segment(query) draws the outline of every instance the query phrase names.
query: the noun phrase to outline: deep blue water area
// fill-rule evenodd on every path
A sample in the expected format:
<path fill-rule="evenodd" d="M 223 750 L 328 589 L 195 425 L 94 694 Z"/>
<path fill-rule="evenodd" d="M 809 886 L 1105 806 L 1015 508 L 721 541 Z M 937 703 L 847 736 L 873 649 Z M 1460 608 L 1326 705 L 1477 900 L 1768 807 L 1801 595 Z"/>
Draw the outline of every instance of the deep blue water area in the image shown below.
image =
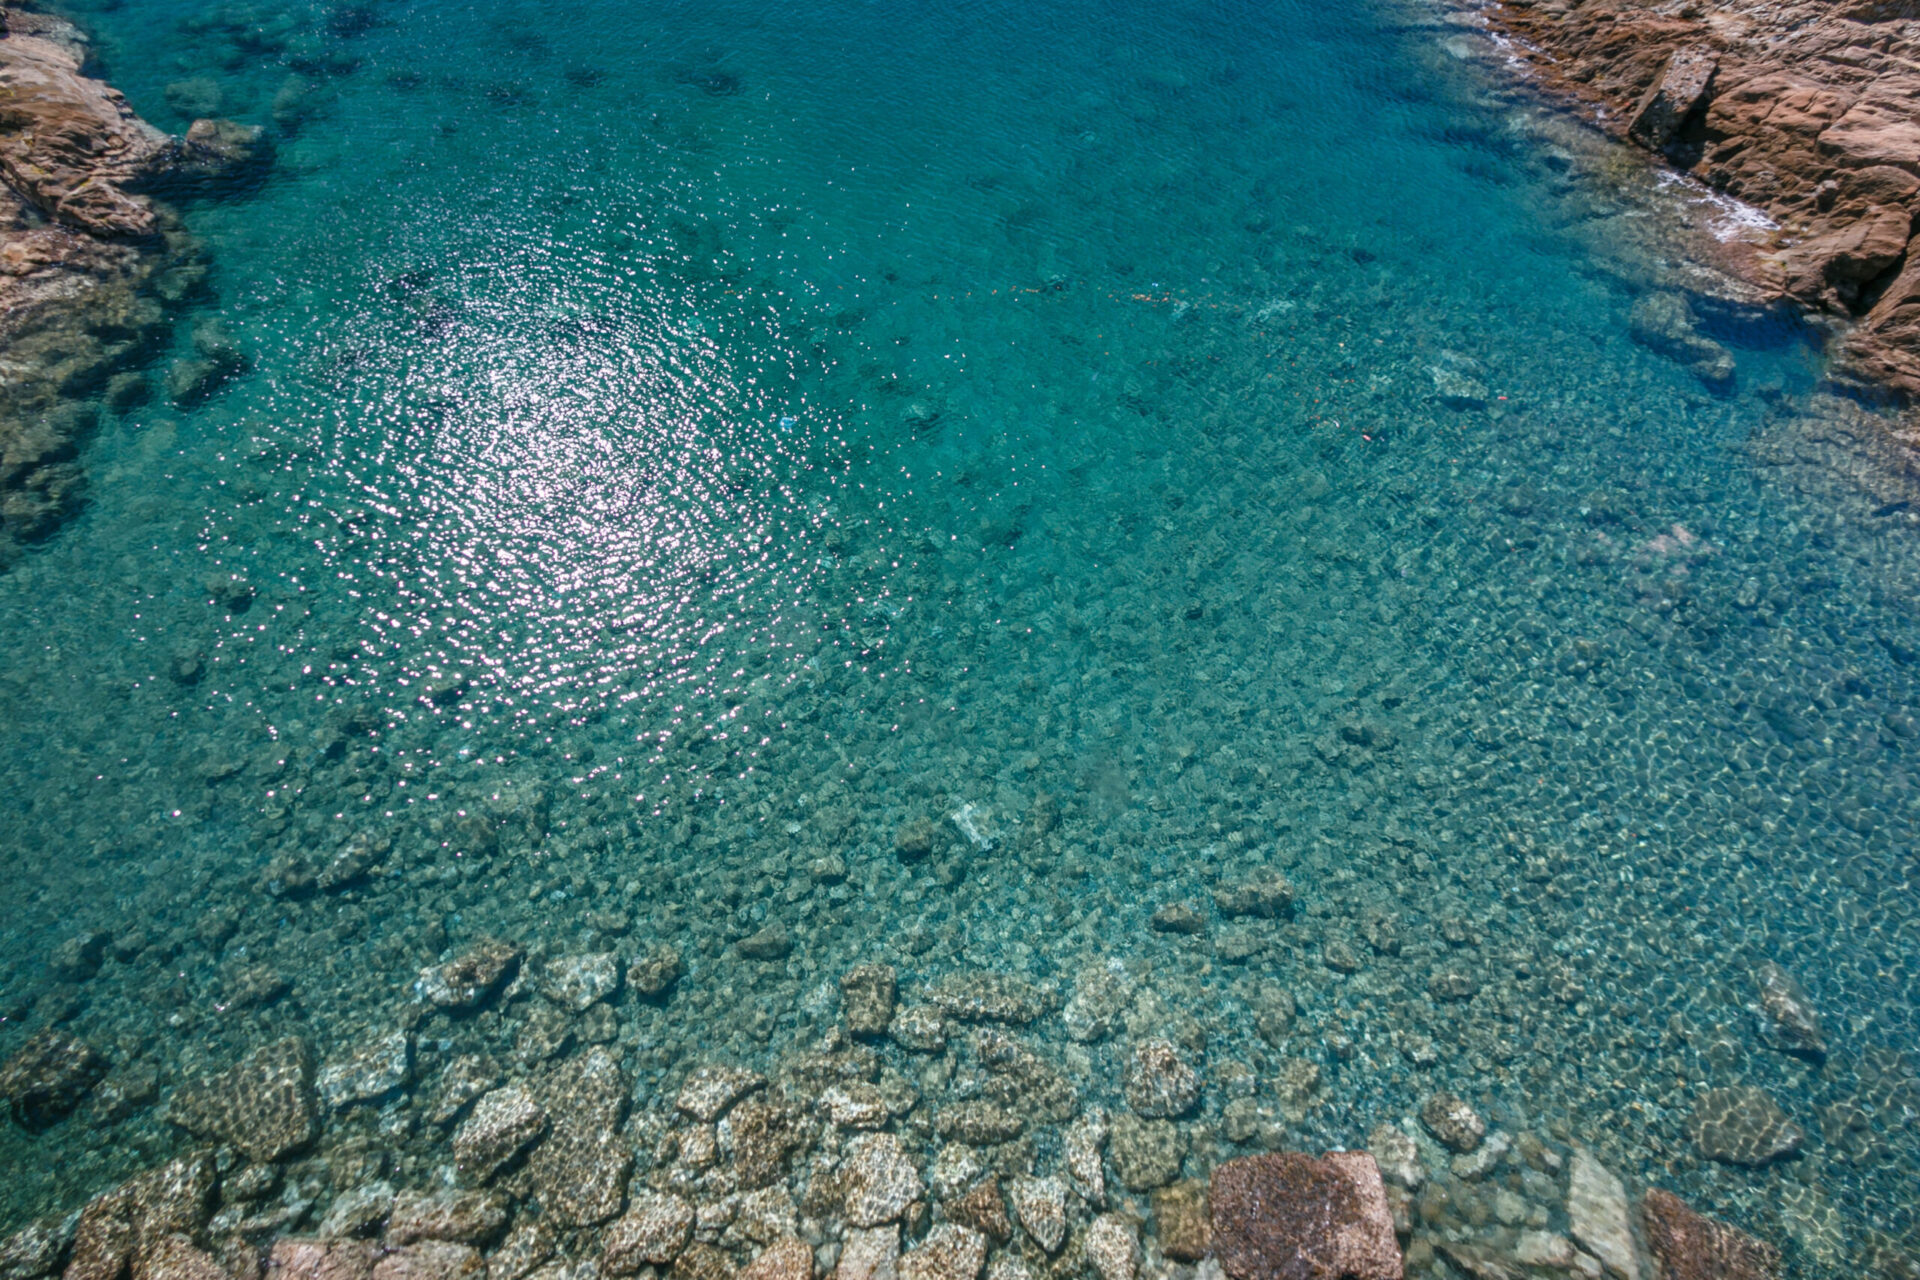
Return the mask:
<path fill-rule="evenodd" d="M 171 1087 L 296 1032 L 325 1060 L 408 1016 L 416 973 L 485 934 L 555 954 L 674 945 L 688 969 L 671 1001 L 621 1003 L 615 1038 L 640 1104 L 709 1058 L 772 1065 L 833 1025 L 844 970 L 885 959 L 908 988 L 957 969 L 1016 972 L 1070 994 L 1102 972 L 1136 983 L 1141 1035 L 1164 1023 L 1203 1043 L 1209 1094 L 1187 1142 L 1189 1175 L 1258 1145 L 1357 1146 L 1447 1088 L 1503 1126 L 1589 1145 L 1632 1184 L 1664 1186 L 1784 1248 L 1793 1275 L 1846 1274 L 1914 1247 L 1920 925 L 1914 912 L 1920 544 L 1910 510 L 1849 468 L 1860 412 L 1825 395 L 1811 332 L 1779 315 L 1700 300 L 1701 331 L 1733 351 L 1736 384 L 1719 394 L 1630 335 L 1635 302 L 1675 282 L 1634 162 L 1533 101 L 1474 28 L 1418 5 L 1119 3 L 239 4 L 130 0 L 79 10 L 106 76 L 163 129 L 212 112 L 270 128 L 278 158 L 260 189 L 183 211 L 214 261 L 213 294 L 181 322 L 173 361 L 231 344 L 247 368 L 193 408 L 155 396 L 92 443 L 85 514 L 0 579 L 0 855 L 13 890 L 0 924 L 1 1049 L 56 1021 Z M 8 1223 L 66 1206 L 186 1144 L 155 1104 L 0 1137 Z M 1807 1133 L 1798 1156 L 1753 1169 L 1705 1158 L 1688 1124 L 1705 1090 L 1760 1087 Z M 1757 973 L 1769 961 L 1789 970 L 1823 1017 L 1827 1059 L 1783 1054 L 1766 1033 Z M 1129 1033 L 1090 1039 L 1036 1028 L 1087 1097 L 1117 1107 Z M 288 871 L 359 839 L 392 844 L 345 893 L 287 891 Z M 1213 890 L 1276 869 L 1297 894 L 1284 921 L 1227 917 Z M 409 1151 L 442 1140 L 399 1099 L 329 1122 Z M 56 946 L 87 928 L 116 938 L 101 972 L 77 984 L 47 977 Z M 1242 1078 L 1277 1118 L 1254 1139 L 1220 1120 Z M 421 1030 L 413 1072 L 422 1098 L 458 1037 Z M 736 946 L 773 924 L 792 948 L 769 961 Z M 1178 903 L 1205 918 L 1197 935 L 1150 923 Z M 1299 1008 L 1289 1029 L 1262 1018 L 1281 988 Z"/>

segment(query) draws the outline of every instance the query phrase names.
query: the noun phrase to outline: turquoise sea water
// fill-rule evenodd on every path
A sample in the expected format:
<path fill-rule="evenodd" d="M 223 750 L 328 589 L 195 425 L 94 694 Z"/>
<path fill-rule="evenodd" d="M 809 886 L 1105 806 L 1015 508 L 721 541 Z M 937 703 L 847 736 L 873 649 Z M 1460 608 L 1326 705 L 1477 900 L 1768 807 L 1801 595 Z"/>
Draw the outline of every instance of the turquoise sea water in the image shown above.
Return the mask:
<path fill-rule="evenodd" d="M 262 189 L 186 212 L 216 262 L 214 296 L 180 326 L 178 358 L 217 320 L 251 365 L 203 406 L 144 405 L 94 442 L 87 512 L 0 581 L 0 851 L 13 892 L 0 924 L 1 1049 L 55 1019 L 170 1086 L 295 1030 L 327 1056 L 399 1018 L 418 969 L 483 933 L 560 951 L 673 943 L 689 963 L 675 1000 L 622 1006 L 619 1044 L 643 1096 L 710 1056 L 764 1063 L 818 1038 L 849 965 L 887 958 L 906 982 L 986 966 L 1061 984 L 1117 962 L 1202 1029 L 1214 1074 L 1315 1063 L 1320 1086 L 1286 1123 L 1290 1146 L 1352 1146 L 1439 1087 L 1594 1147 L 1633 1182 L 1666 1186 L 1786 1248 L 1795 1275 L 1845 1274 L 1870 1248 L 1915 1250 L 1916 696 L 1920 540 L 1905 508 L 1815 467 L 1817 355 L 1791 325 L 1723 315 L 1739 383 L 1723 397 L 1628 337 L 1628 312 L 1663 268 L 1592 172 L 1471 35 L 1428 10 L 1276 4 L 678 4 L 259 6 L 133 0 L 83 12 L 106 73 L 146 118 L 175 131 L 209 110 L 273 128 L 280 156 Z M 152 1108 L 1 1137 L 10 1222 L 66 1205 L 183 1143 Z M 1685 1123 L 1702 1089 L 1760 1085 L 1810 1134 L 1801 1157 L 1754 1171 L 1699 1159 Z M 1262 867 L 1292 879 L 1298 909 L 1236 952 L 1238 922 L 1161 933 L 1148 917 Z M 1790 969 L 1824 1015 L 1832 1053 L 1818 1066 L 1767 1047 L 1754 972 L 1768 960 Z M 376 876 L 345 894 L 280 895 L 274 871 L 363 835 L 393 842 Z M 47 978 L 53 948 L 83 928 L 138 940 L 81 985 Z M 1111 1041 L 1075 1052 L 1089 1097 L 1115 1093 L 1124 1052 Z M 1257 1010 L 1275 982 L 1300 1006 L 1289 1037 L 1260 1037 Z M 773 922 L 794 946 L 770 963 L 732 946 Z M 362 1123 L 402 1150 L 416 1137 L 403 1107 Z M 899 832 L 930 820 L 933 855 L 902 858 Z M 1437 394 L 1461 375 L 1485 387 L 1479 405 Z M 236 999 L 267 971 L 285 991 Z"/>

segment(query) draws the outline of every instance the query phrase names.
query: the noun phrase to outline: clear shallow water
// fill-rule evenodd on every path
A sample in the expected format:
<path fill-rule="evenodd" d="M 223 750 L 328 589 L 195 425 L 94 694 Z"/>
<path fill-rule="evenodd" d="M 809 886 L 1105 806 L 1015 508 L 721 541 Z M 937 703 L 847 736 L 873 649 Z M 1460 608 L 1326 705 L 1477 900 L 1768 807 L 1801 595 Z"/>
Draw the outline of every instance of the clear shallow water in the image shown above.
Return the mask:
<path fill-rule="evenodd" d="M 0 583 L 8 866 L 5 993 L 23 1029 L 57 1016 L 170 1084 L 294 1029 L 328 1052 L 393 1023 L 419 967 L 482 932 L 565 950 L 672 940 L 691 970 L 668 1005 L 623 1007 L 621 1044 L 645 1092 L 708 1056 L 771 1060 L 832 1023 L 837 975 L 879 957 L 917 979 L 982 964 L 1062 982 L 1116 958 L 1206 1032 L 1210 1064 L 1322 1068 L 1289 1142 L 1349 1146 L 1442 1086 L 1597 1146 L 1613 1164 L 1786 1245 L 1804 1275 L 1837 1269 L 1877 1231 L 1912 1232 L 1914 692 L 1916 541 L 1903 513 L 1753 456 L 1750 441 L 1792 434 L 1818 369 L 1792 334 L 1738 323 L 1739 392 L 1722 400 L 1628 339 L 1626 315 L 1648 278 L 1625 210 L 1583 183 L 1440 23 L 1303 6 L 753 6 L 254 9 L 139 3 L 88 14 L 108 73 L 149 120 L 183 128 L 181 81 L 282 132 L 277 176 L 251 197 L 190 211 L 218 263 L 216 314 L 253 368 L 198 410 L 149 405 L 97 441 L 89 512 Z M 4 1136 L 17 1218 L 78 1198 L 178 1141 L 146 1110 L 120 1122 Z M 1753 1172 L 1694 1159 L 1684 1123 L 1701 1088 L 1763 1085 L 1812 1134 L 1802 1160 Z M 1293 878 L 1301 909 L 1249 959 L 1148 927 L 1150 913 L 1264 865 Z M 1760 1043 L 1753 970 L 1770 958 L 1793 970 L 1826 1014 L 1835 1054 L 1817 1071 Z M 276 859 L 324 856 L 360 832 L 395 842 L 370 886 L 298 901 L 268 893 Z M 78 928 L 146 932 L 150 946 L 76 990 L 48 989 L 46 956 Z M 1266 982 L 1292 991 L 1301 1019 L 1279 1043 L 1255 1034 Z M 1114 1092 L 1124 1048 L 1106 1041 L 1075 1058 L 1091 1097 Z M 1474 370 L 1489 405 L 1455 410 L 1435 398 L 1435 367 Z M 780 963 L 743 959 L 730 945 L 775 920 L 795 941 Z M 264 966 L 292 987 L 264 1006 L 233 998 Z M 903 863 L 896 833 L 933 820 L 935 855 Z M 1434 995 L 1430 978 L 1462 970 L 1481 986 L 1467 1002 Z"/>

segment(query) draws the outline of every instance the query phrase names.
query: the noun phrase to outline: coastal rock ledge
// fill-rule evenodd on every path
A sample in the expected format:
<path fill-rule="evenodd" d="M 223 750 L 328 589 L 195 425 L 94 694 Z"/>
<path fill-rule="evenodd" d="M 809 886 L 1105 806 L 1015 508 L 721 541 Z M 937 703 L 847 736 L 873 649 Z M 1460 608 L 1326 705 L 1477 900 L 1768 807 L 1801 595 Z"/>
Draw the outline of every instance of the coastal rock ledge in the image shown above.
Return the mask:
<path fill-rule="evenodd" d="M 1501 0 L 1483 13 L 1511 38 L 1548 87 L 1584 103 L 1613 133 L 1632 139 L 1711 188 L 1764 211 L 1779 227 L 1771 243 L 1737 265 L 1763 291 L 1848 323 L 1834 348 L 1836 377 L 1920 396 L 1920 257 L 1913 234 L 1920 175 L 1920 5 L 1884 0 L 1714 0 L 1685 6 L 1637 0 Z"/>
<path fill-rule="evenodd" d="M 170 137 L 140 119 L 117 91 L 85 73 L 88 42 L 72 25 L 51 15 L 9 6 L 0 10 L 0 296 L 0 500 L 0 570 L 17 557 L 21 544 L 46 536 L 75 510 L 85 480 L 76 457 L 103 410 L 127 410 L 145 397 L 146 381 L 137 371 L 164 339 L 169 313 L 200 291 L 205 273 L 201 251 L 163 200 L 220 189 L 259 171 L 269 158 L 263 131 L 220 120 L 197 120 L 183 137 Z"/>

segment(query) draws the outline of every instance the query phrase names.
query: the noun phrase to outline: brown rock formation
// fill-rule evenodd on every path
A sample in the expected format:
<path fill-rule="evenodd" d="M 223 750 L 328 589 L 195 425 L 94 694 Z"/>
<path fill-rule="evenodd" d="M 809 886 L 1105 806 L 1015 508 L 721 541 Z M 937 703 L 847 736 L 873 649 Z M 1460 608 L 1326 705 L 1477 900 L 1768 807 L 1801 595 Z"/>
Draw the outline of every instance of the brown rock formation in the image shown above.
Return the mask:
<path fill-rule="evenodd" d="M 1819 0 L 1714 0 L 1688 5 L 1655 4 L 1648 0 L 1503 0 L 1489 11 L 1550 85 L 1589 105 L 1607 127 L 1663 154 L 1672 164 L 1716 189 L 1763 210 L 1780 225 L 1772 250 L 1747 259 L 1743 270 L 1756 284 L 1814 310 L 1855 322 L 1837 343 L 1838 371 L 1912 396 L 1920 391 L 1920 255 L 1911 251 L 1920 179 L 1920 15 L 1912 4 Z"/>
<path fill-rule="evenodd" d="M 139 119 L 115 90 L 83 73 L 85 41 L 60 18 L 8 7 L 0 14 L 0 269 L 0 479 L 0 569 L 14 558 L 19 543 L 46 536 L 75 509 L 84 483 L 77 450 L 100 413 L 97 394 L 120 406 L 138 398 L 144 383 L 127 371 L 149 354 L 164 332 L 169 309 L 191 297 L 205 273 L 197 247 L 168 208 L 146 193 L 187 193 L 255 169 L 267 153 L 260 131 L 221 121 L 198 121 L 184 138 L 170 138 Z"/>
<path fill-rule="evenodd" d="M 1346 1276 L 1359 1280 L 1401 1280 L 1403 1265 L 1384 1188 L 1372 1157 L 1365 1152 L 1343 1152 L 1316 1159 L 1301 1153 L 1280 1153 L 1232 1159 L 1213 1170 L 1210 1193 L 1212 1247 L 1227 1275 L 1236 1280 L 1315 1280 Z"/>
<path fill-rule="evenodd" d="M 1649 1244 L 1668 1280 L 1772 1280 L 1779 1275 L 1781 1258 L 1777 1249 L 1726 1224 L 1700 1216 L 1676 1196 L 1659 1189 L 1648 1191 L 1642 1205 Z"/>

